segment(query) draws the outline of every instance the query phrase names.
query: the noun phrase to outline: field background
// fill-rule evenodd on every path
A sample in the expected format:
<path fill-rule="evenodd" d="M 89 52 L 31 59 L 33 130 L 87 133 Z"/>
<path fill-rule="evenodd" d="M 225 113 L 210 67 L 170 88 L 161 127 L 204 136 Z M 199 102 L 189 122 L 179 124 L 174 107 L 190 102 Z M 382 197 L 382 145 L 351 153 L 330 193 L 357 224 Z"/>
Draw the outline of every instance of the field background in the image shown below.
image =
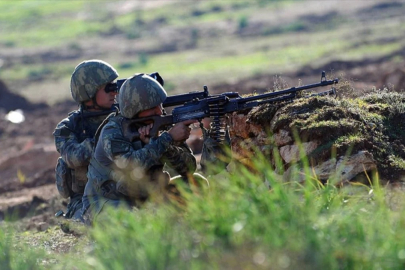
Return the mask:
<path fill-rule="evenodd" d="M 262 180 L 244 171 L 232 179 L 217 178 L 210 193 L 190 199 L 189 208 L 180 210 L 175 207 L 149 205 L 134 215 L 123 212 L 111 213 L 111 219 L 103 226 L 84 232 L 74 227 L 67 235 L 60 230 L 61 221 L 54 218 L 55 211 L 66 208 L 67 201 L 60 198 L 55 187 L 54 168 L 57 156 L 52 135 L 55 125 L 77 106 L 71 99 L 69 84 L 71 74 L 78 63 L 88 59 L 101 59 L 112 64 L 123 79 L 137 72 L 159 72 L 165 80 L 165 87 L 170 95 L 200 90 L 207 85 L 211 93 L 234 91 L 241 93 L 261 92 L 303 84 L 319 82 L 322 70 L 331 78 L 338 77 L 348 88 L 350 95 L 357 96 L 369 91 L 384 89 L 399 91 L 405 90 L 405 0 L 324 1 L 228 0 L 196 1 L 89 1 L 4 1 L 0 2 L 0 225 L 0 265 L 7 269 L 402 269 L 405 261 L 404 232 L 404 199 L 402 190 L 380 190 L 376 177 L 370 176 L 372 184 L 341 190 L 308 181 L 309 185 L 286 187 L 261 161 L 256 164 L 273 186 L 271 192 L 263 186 Z M 25 116 L 25 122 L 17 125 L 6 120 L 7 112 L 21 108 Z M 17 211 L 13 222 L 3 222 L 6 216 Z M 112 228 L 116 228 L 110 235 L 104 232 Z"/>
<path fill-rule="evenodd" d="M 83 60 L 97 58 L 112 63 L 123 79 L 137 72 L 149 72 L 158 71 L 165 78 L 167 91 L 172 94 L 199 90 L 206 84 L 214 92 L 223 90 L 223 86 L 240 84 L 246 92 L 263 89 L 271 89 L 274 85 L 265 85 L 274 75 L 283 76 L 293 87 L 299 79 L 304 82 L 312 80 L 311 76 L 319 77 L 322 69 L 330 75 L 339 75 L 343 71 L 348 79 L 359 84 L 362 89 L 373 86 L 382 87 L 378 78 L 370 77 L 370 72 L 382 74 L 403 63 L 404 39 L 405 26 L 403 12 L 405 8 L 403 1 L 275 1 L 268 0 L 236 1 L 93 1 L 1 1 L 0 28 L 0 77 L 10 89 L 34 102 L 45 102 L 51 105 L 70 98 L 69 80 L 74 67 Z M 383 62 L 387 63 L 384 67 L 377 65 Z"/>

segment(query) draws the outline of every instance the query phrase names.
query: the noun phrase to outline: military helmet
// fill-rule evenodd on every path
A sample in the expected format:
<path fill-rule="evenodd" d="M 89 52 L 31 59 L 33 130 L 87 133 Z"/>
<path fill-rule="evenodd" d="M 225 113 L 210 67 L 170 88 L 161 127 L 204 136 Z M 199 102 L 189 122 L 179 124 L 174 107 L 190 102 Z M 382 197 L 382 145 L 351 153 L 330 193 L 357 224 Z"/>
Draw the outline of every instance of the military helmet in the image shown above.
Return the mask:
<path fill-rule="evenodd" d="M 153 78 L 146 74 L 140 73 L 141 74 L 136 74 L 125 81 L 119 90 L 118 101 L 121 113 L 124 117 L 128 118 L 132 118 L 136 116 L 139 112 L 153 108 L 163 103 L 167 96 L 167 94 L 163 87 Z"/>
<path fill-rule="evenodd" d="M 89 61 L 84 61 L 77 65 L 71 77 L 71 93 L 74 100 L 79 103 L 92 99 L 95 95 L 98 89 L 103 85 L 113 81 L 119 76 L 116 70 L 112 66 L 105 62 L 100 60 L 87 60 Z"/>

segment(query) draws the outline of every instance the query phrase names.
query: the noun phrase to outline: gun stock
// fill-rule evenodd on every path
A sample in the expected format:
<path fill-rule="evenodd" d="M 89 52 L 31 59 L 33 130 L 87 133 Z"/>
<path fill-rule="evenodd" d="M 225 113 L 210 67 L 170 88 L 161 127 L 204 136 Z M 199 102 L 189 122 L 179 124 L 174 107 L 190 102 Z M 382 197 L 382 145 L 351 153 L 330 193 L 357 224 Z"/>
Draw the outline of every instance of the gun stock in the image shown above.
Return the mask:
<path fill-rule="evenodd" d="M 123 121 L 122 125 L 124 136 L 130 140 L 131 142 L 135 140 L 141 138 L 138 132 L 138 128 L 143 125 L 147 125 L 148 124 L 153 123 L 153 127 L 150 131 L 150 137 L 157 137 L 160 131 L 174 124 L 172 115 L 164 115 L 160 116 L 153 116 L 135 119 L 127 119 Z"/>

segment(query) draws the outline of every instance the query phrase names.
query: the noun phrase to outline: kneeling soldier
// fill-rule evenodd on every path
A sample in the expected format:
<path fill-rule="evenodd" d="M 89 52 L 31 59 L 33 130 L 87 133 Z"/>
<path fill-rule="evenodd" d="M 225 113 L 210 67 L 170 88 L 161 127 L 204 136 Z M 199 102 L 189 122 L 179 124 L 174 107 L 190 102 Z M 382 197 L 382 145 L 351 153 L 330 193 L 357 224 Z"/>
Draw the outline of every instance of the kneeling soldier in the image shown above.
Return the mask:
<path fill-rule="evenodd" d="M 120 89 L 118 98 L 120 113 L 108 118 L 101 130 L 94 154 L 89 166 L 88 175 L 89 180 L 86 186 L 83 201 L 86 221 L 91 222 L 102 210 L 106 205 L 115 206 L 139 206 L 151 197 L 176 193 L 176 189 L 173 182 L 182 180 L 187 183 L 208 183 L 204 177 L 195 173 L 197 166 L 196 160 L 191 150 L 185 142 L 190 135 L 190 125 L 197 121 L 191 120 L 178 123 L 153 139 L 149 136 L 153 123 L 149 121 L 137 123 L 134 129 L 139 135 L 134 139 L 128 135 L 125 128 L 126 122 L 135 119 L 162 115 L 164 111 L 162 105 L 167 96 L 166 91 L 156 80 L 145 74 L 138 74 L 127 79 Z M 173 178 L 164 169 L 165 164 L 171 167 L 179 175 Z"/>

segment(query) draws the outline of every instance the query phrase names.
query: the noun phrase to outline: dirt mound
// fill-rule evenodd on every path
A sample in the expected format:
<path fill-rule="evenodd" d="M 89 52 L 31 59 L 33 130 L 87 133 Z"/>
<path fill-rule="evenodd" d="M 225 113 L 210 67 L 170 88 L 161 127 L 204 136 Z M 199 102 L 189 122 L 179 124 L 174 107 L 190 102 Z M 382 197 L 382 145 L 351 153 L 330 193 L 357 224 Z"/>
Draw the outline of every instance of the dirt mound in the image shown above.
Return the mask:
<path fill-rule="evenodd" d="M 60 199 L 54 183 L 54 168 L 59 155 L 55 149 L 52 132 L 59 121 L 66 117 L 68 113 L 78 107 L 73 101 L 66 101 L 51 107 L 43 103 L 32 103 L 23 97 L 10 92 L 5 84 L 0 80 L 0 134 L 1 138 L 0 143 L 1 154 L 0 159 L 0 220 L 4 219 L 6 214 L 14 214 L 19 218 L 40 213 L 43 214 L 47 208 L 50 218 L 57 209 L 67 202 Z M 8 112 L 20 108 L 26 120 L 21 123 L 14 123 L 7 120 L 6 116 Z"/>
<path fill-rule="evenodd" d="M 36 109 L 42 108 L 46 108 L 48 106 L 44 103 L 41 103 L 37 104 L 29 102 L 28 100 L 23 97 L 16 94 L 10 92 L 4 82 L 0 80 L 0 109 L 2 108 L 7 112 L 13 110 L 20 109 L 30 111 Z"/>
<path fill-rule="evenodd" d="M 345 183 L 353 179 L 357 182 L 363 177 L 364 184 L 368 184 L 368 176 L 372 175 L 377 170 L 381 180 L 385 183 L 398 183 L 405 180 L 405 137 L 404 128 L 401 124 L 405 118 L 403 107 L 405 100 L 405 94 L 387 91 L 376 91 L 357 98 L 347 99 L 324 97 L 314 97 L 298 99 L 291 103 L 271 105 L 267 104 L 252 110 L 247 116 L 233 115 L 230 121 L 232 144 L 232 151 L 236 153 L 242 163 L 258 154 L 256 149 L 260 149 L 276 170 L 287 181 L 294 179 L 303 180 L 303 165 L 309 163 L 314 174 L 318 180 L 323 181 L 334 179 L 339 183 Z M 291 177 L 292 173 L 298 173 L 295 178 Z M 300 139 L 297 144 L 294 134 Z M 267 134 L 273 134 L 270 138 Z"/>

